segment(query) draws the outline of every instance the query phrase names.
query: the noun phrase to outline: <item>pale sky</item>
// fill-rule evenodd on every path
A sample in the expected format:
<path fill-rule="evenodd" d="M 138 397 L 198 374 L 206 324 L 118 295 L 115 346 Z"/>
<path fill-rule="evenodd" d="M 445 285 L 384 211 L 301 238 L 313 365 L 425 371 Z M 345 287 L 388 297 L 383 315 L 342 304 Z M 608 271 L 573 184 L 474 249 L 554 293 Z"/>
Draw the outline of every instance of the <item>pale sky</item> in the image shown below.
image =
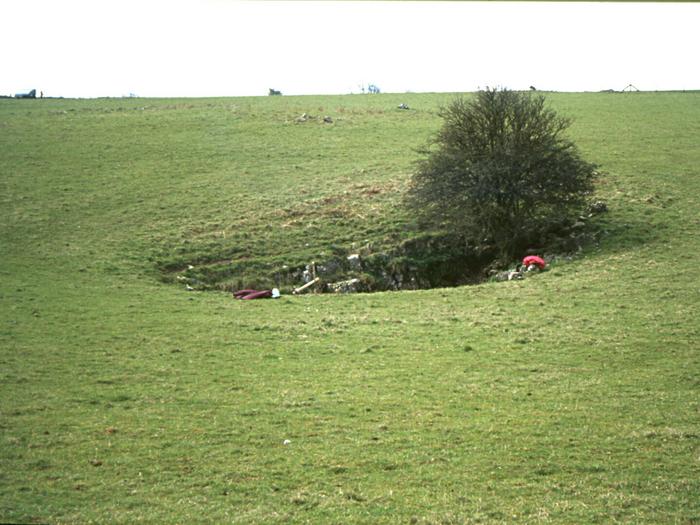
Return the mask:
<path fill-rule="evenodd" d="M 287 94 L 323 94 L 359 92 L 361 85 L 376 84 L 384 92 L 471 91 L 488 86 L 527 89 L 531 84 L 542 90 L 576 91 L 621 90 L 630 83 L 642 90 L 700 89 L 700 3 L 404 2 L 331 2 L 200 0 L 10 0 L 0 10 L 0 96 L 34 88 L 48 96 L 85 97 L 137 95 L 150 97 L 266 95 L 269 87 Z"/>

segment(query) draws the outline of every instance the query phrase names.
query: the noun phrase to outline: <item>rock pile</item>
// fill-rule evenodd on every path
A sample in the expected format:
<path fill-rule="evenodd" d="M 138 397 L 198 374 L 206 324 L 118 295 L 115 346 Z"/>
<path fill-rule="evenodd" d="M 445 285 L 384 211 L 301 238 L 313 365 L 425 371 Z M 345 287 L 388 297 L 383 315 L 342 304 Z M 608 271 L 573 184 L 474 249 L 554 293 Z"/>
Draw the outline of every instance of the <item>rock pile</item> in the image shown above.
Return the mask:
<path fill-rule="evenodd" d="M 360 284 L 361 282 L 359 278 L 353 278 L 348 280 L 331 283 L 330 282 L 327 286 L 328 291 L 334 293 L 356 293 L 360 291 Z"/>

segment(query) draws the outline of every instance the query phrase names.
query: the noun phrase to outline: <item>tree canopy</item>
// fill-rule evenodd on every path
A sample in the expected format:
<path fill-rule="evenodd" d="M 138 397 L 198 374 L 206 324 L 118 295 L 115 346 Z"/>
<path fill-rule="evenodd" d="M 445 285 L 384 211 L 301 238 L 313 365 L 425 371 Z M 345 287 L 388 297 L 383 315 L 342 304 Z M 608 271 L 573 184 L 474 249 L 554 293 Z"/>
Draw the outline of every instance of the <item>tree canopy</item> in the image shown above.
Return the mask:
<path fill-rule="evenodd" d="M 561 224 L 578 212 L 593 189 L 596 165 L 583 160 L 575 144 L 563 134 L 570 125 L 570 120 L 560 116 L 546 105 L 544 96 L 527 92 L 518 92 L 505 89 L 488 89 L 477 92 L 473 98 L 457 98 L 441 110 L 443 125 L 432 141 L 423 151 L 409 191 L 409 202 L 422 221 L 452 232 L 474 245 L 493 245 L 502 259 L 509 259 L 519 253 L 554 224 Z"/>

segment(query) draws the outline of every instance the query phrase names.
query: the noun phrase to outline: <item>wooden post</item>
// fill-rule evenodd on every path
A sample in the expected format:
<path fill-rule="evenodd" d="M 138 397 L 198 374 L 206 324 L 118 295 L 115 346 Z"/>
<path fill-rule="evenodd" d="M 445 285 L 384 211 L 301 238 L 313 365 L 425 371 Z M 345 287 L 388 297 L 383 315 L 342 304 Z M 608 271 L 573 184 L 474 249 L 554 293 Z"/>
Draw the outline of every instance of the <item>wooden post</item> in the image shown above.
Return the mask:
<path fill-rule="evenodd" d="M 320 281 L 320 278 L 316 277 L 311 281 L 302 286 L 297 288 L 293 290 L 293 294 L 297 294 L 305 290 Z"/>

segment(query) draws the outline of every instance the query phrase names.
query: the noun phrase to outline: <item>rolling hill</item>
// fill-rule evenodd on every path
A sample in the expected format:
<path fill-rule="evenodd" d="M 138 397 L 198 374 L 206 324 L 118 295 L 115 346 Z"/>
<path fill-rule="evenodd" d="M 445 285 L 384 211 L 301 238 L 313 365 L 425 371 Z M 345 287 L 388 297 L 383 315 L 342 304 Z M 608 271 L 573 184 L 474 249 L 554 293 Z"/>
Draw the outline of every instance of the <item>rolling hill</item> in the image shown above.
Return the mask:
<path fill-rule="evenodd" d="M 695 523 L 700 521 L 700 362 L 699 350 L 700 262 L 700 93 L 551 93 L 547 98 L 556 110 L 575 119 L 570 133 L 588 159 L 602 166 L 597 195 L 610 210 L 596 219 L 601 235 L 577 254 L 561 254 L 548 272 L 517 282 L 368 294 L 283 296 L 279 300 L 238 302 L 222 291 L 245 283 L 264 284 L 278 270 L 369 246 L 379 252 L 415 236 L 401 200 L 420 148 L 440 125 L 436 110 L 453 95 L 430 94 L 188 99 L 0 100 L 0 467 L 0 521 L 69 523 L 194 522 L 269 523 Z M 210 279 L 209 291 L 190 291 L 175 277 L 191 265 L 197 279 Z"/>

